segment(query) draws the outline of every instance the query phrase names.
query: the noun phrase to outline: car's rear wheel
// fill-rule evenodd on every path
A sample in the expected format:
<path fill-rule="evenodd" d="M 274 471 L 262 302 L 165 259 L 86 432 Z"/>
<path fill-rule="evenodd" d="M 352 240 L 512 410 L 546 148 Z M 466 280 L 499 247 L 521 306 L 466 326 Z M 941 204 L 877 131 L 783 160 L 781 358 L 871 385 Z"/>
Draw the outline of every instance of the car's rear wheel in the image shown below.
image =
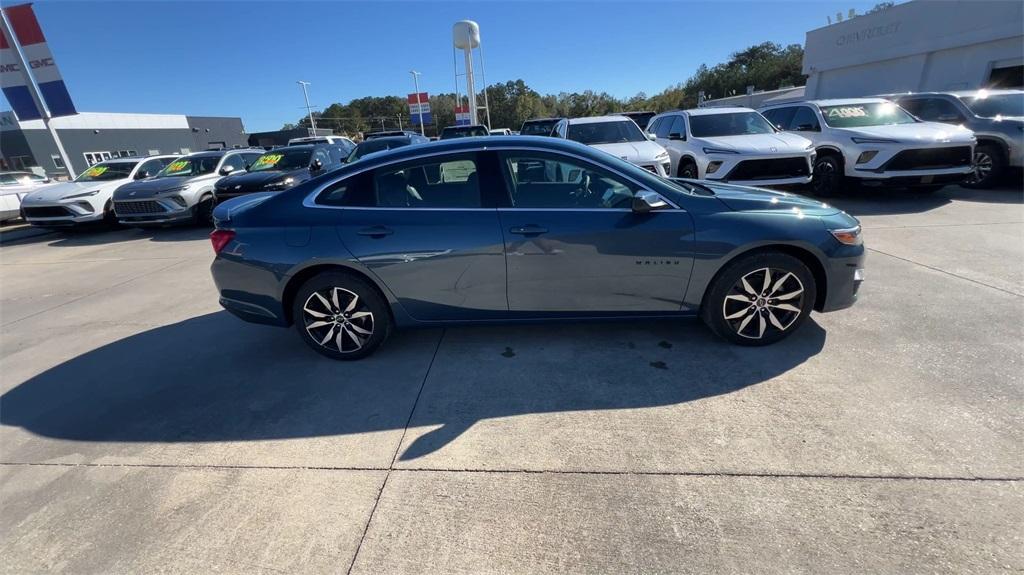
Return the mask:
<path fill-rule="evenodd" d="M 964 184 L 966 187 L 984 189 L 993 187 L 998 181 L 1006 167 L 1006 160 L 1000 148 L 995 145 L 986 143 L 978 145 L 975 149 L 973 160 L 973 171 Z"/>
<path fill-rule="evenodd" d="M 681 158 L 677 172 L 679 178 L 698 179 L 698 169 L 696 164 L 693 160 L 686 158 Z"/>
<path fill-rule="evenodd" d="M 207 195 L 202 197 L 193 209 L 193 220 L 196 225 L 213 225 L 213 219 L 214 199 L 212 195 Z"/>
<path fill-rule="evenodd" d="M 836 155 L 828 154 L 830 155 L 819 156 L 815 161 L 811 185 L 811 190 L 814 195 L 820 197 L 831 197 L 839 194 L 842 190 L 845 179 L 841 160 Z"/>
<path fill-rule="evenodd" d="M 332 359 L 345 360 L 357 360 L 372 354 L 386 339 L 390 332 L 391 322 L 386 302 L 375 289 L 364 280 L 342 272 L 325 272 L 311 278 L 298 291 L 293 303 L 293 315 L 295 326 L 303 340 L 316 351 Z"/>
<path fill-rule="evenodd" d="M 719 336 L 735 344 L 750 346 L 768 345 L 783 339 L 798 329 L 813 309 L 816 291 L 814 276 L 805 264 L 795 257 L 777 252 L 762 252 L 743 257 L 727 265 L 718 275 L 707 291 L 701 310 L 703 320 Z"/>

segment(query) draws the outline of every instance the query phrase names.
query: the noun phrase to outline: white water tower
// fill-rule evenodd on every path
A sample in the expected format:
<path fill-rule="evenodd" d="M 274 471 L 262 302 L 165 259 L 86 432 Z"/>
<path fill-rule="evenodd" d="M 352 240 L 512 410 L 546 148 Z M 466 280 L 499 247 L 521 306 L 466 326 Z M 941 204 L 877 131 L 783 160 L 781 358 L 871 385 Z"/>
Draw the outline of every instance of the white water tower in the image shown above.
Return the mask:
<path fill-rule="evenodd" d="M 480 37 L 480 28 L 476 22 L 469 20 L 463 20 L 455 23 L 452 32 L 454 50 L 462 50 L 464 57 L 464 74 L 466 78 L 466 91 L 471 124 L 479 124 L 478 108 L 476 98 L 477 92 L 475 84 L 473 55 L 473 51 L 479 49 L 479 54 L 481 74 L 485 88 L 484 93 L 484 109 L 487 115 L 487 125 L 490 129 L 489 109 L 487 105 L 486 82 L 484 73 L 483 52 Z M 461 106 L 461 98 L 458 98 L 459 92 L 459 85 L 458 78 L 460 74 L 457 65 L 457 57 L 454 58 L 456 85 L 456 95 Z"/>

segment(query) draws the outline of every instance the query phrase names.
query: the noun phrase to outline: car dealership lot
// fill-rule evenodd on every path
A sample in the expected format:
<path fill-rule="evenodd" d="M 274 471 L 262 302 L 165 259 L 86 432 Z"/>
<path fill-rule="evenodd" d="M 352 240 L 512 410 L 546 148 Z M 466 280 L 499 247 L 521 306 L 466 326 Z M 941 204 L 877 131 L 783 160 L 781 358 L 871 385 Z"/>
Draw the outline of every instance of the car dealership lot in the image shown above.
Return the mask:
<path fill-rule="evenodd" d="M 208 268 L 213 256 L 204 230 L 195 228 L 77 233 L 4 232 L 0 249 L 0 373 L 0 554 L 6 572 L 128 573 L 160 571 L 405 573 L 818 571 L 855 572 L 982 572 L 1024 570 L 1020 526 L 1024 521 L 1024 420 L 1024 199 L 1018 188 L 982 192 L 950 187 L 932 196 L 867 191 L 834 202 L 862 219 L 869 254 L 860 303 L 847 311 L 819 315 L 785 342 L 766 348 L 733 348 L 695 322 L 635 322 L 456 328 L 403 332 L 374 356 L 358 362 L 332 362 L 313 353 L 290 331 L 246 324 L 220 310 Z"/>

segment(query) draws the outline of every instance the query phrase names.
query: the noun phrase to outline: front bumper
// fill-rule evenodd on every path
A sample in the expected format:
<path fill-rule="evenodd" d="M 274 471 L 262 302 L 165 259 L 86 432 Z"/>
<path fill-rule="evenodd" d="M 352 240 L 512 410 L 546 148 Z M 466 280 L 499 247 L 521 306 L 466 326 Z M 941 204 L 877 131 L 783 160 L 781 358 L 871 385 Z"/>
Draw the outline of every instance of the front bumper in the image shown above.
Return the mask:
<path fill-rule="evenodd" d="M 0 221 L 18 218 L 22 204 L 22 199 L 27 194 L 6 194 L 4 195 L 0 195 Z"/>
<path fill-rule="evenodd" d="M 115 200 L 113 205 L 115 213 L 119 222 L 129 225 L 140 225 L 151 224 L 156 225 L 177 223 L 193 219 L 193 208 L 180 196 L 167 197 L 135 200 Z"/>
<path fill-rule="evenodd" d="M 843 257 L 833 257 L 826 260 L 828 281 L 825 300 L 820 306 L 818 311 L 825 312 L 836 311 L 850 307 L 856 303 L 859 290 L 865 278 L 865 268 L 866 251 L 863 245 L 858 246 L 849 246 L 842 248 L 844 253 Z"/>
<path fill-rule="evenodd" d="M 973 171 L 973 143 L 957 142 L 930 145 L 918 144 L 877 144 L 873 143 L 849 145 L 844 150 L 846 176 L 865 180 L 888 181 L 900 178 L 918 178 L 956 176 L 966 177 Z M 932 161 L 927 159 L 929 153 L 947 157 Z M 862 156 L 872 153 L 870 160 L 858 163 Z M 914 159 L 908 159 L 907 154 L 916 155 Z"/>
<path fill-rule="evenodd" d="M 30 200 L 22 203 L 22 211 L 25 221 L 32 225 L 42 227 L 70 227 L 103 221 L 105 214 L 102 205 L 98 206 L 87 199 L 50 202 L 34 202 Z"/>
<path fill-rule="evenodd" d="M 670 177 L 671 169 L 671 163 L 668 159 L 663 162 L 633 162 L 638 166 L 644 169 L 662 177 Z"/>
<path fill-rule="evenodd" d="M 804 185 L 811 182 L 815 152 L 797 153 L 790 151 L 785 153 L 759 154 L 709 154 L 700 160 L 698 167 L 704 179 L 740 185 L 760 186 Z M 713 168 L 713 172 L 707 173 Z"/>

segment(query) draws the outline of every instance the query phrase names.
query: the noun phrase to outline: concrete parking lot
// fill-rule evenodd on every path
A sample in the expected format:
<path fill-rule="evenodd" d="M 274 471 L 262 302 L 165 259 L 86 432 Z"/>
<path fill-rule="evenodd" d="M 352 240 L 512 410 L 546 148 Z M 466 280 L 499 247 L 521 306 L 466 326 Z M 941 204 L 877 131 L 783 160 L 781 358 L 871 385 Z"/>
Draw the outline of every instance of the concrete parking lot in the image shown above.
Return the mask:
<path fill-rule="evenodd" d="M 1024 571 L 1024 197 L 1019 188 L 986 192 L 949 188 L 932 196 L 866 191 L 835 202 L 862 220 L 870 253 L 861 302 L 850 310 L 814 317 L 799 334 L 771 348 L 747 349 L 723 344 L 697 322 L 569 324 L 554 326 L 448 328 L 400 333 L 372 358 L 354 363 L 334 363 L 311 352 L 291 331 L 245 324 L 220 310 L 208 269 L 212 254 L 204 229 L 67 233 L 5 233 L 0 251 L 0 393 L 0 570 L 10 573 L 542 573 L 794 572 L 979 573 Z"/>

